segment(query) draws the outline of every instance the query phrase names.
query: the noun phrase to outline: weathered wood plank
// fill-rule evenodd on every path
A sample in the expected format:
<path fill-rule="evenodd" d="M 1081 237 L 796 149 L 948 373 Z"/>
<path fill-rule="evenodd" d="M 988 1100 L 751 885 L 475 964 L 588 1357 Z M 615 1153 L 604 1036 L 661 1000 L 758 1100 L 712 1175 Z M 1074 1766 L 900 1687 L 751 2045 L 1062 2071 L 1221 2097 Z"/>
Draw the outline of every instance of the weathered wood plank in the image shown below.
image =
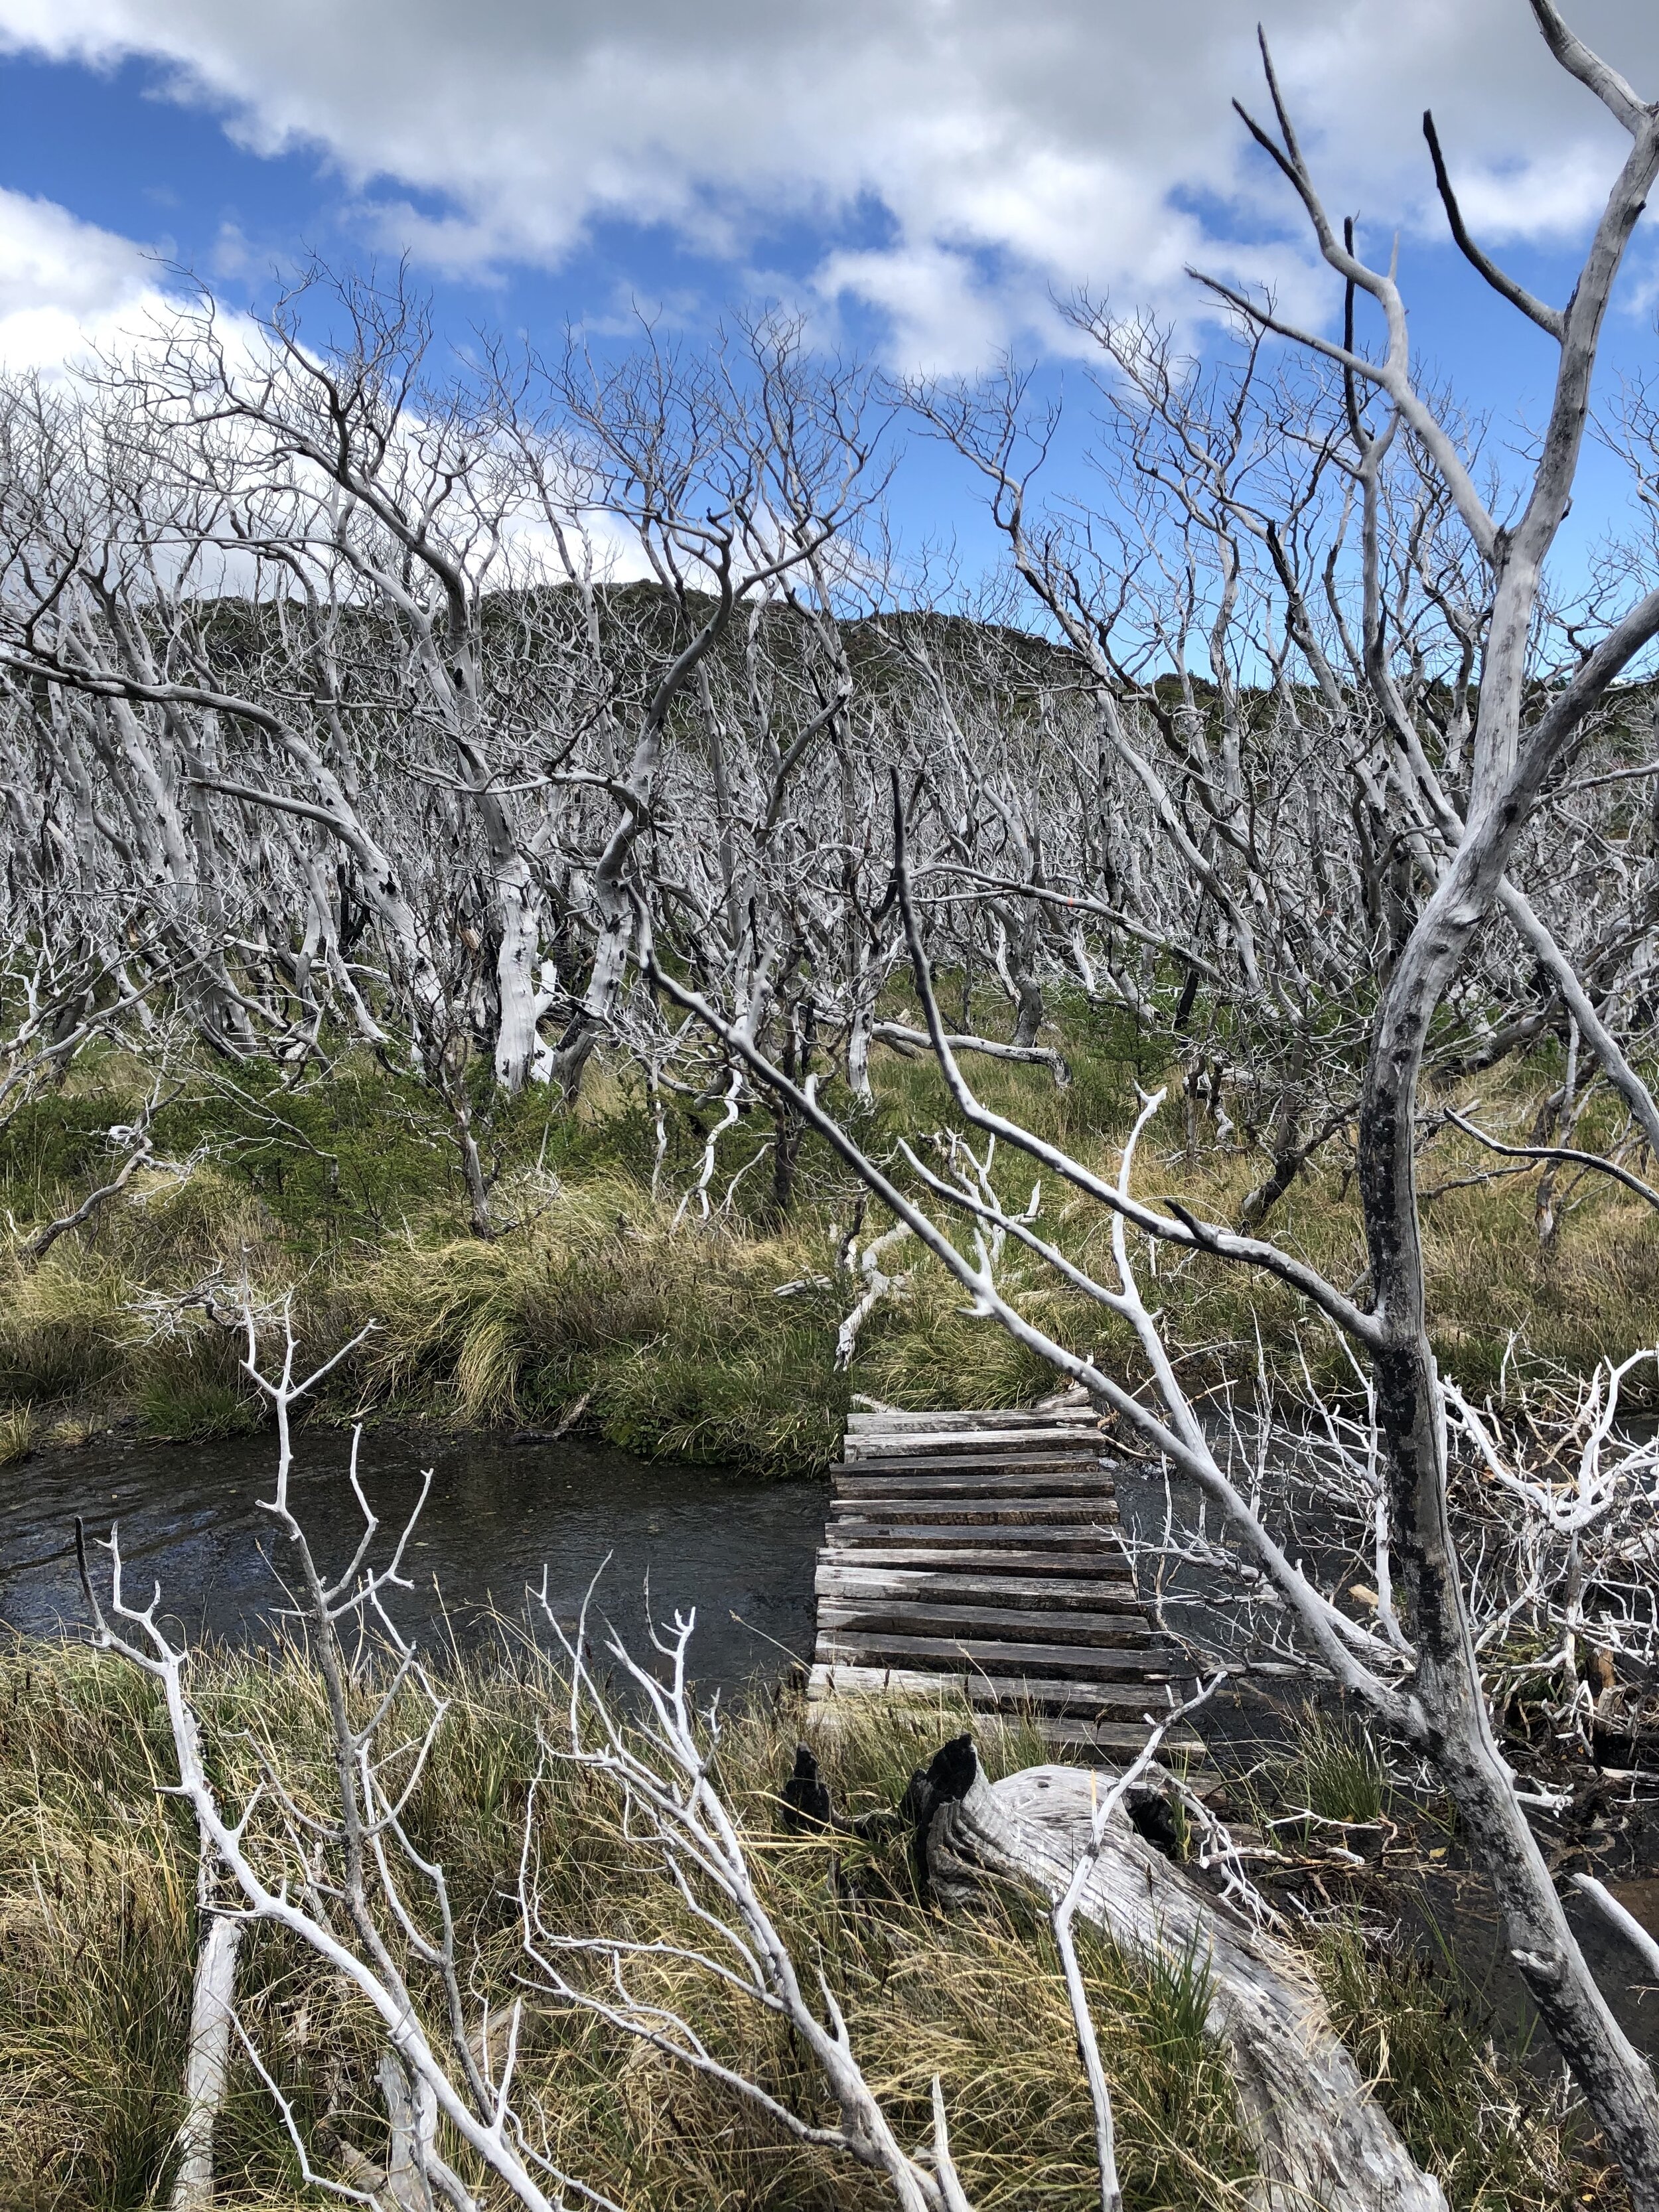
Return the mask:
<path fill-rule="evenodd" d="M 1146 1714 L 1159 1715 L 1170 1709 L 1164 1684 L 1094 1683 L 1027 1676 L 994 1676 L 970 1672 L 845 1665 L 815 1664 L 808 1678 L 809 1703 L 836 1697 L 886 1694 L 936 1696 L 947 1692 L 979 1709 L 1010 1712 L 1028 1710 L 1077 1718 L 1099 1714 L 1139 1719 Z"/>
<path fill-rule="evenodd" d="M 887 1565 L 865 1565 L 862 1553 L 852 1560 L 839 1552 L 819 1553 L 814 1587 L 821 1603 L 835 1604 L 878 1601 L 902 1604 L 935 1600 L 947 1605 L 1009 1605 L 1040 1611 L 1115 1612 L 1146 1617 L 1127 1566 L 1085 1576 L 1012 1576 L 1000 1572 Z"/>
<path fill-rule="evenodd" d="M 830 1471 L 836 1495 L 851 1497 L 921 1494 L 945 1497 L 964 1493 L 1021 1496 L 1115 1496 L 1112 1479 L 1097 1468 L 1057 1467 L 1007 1470 L 997 1466 L 922 1470 L 881 1462 L 832 1467 Z"/>
<path fill-rule="evenodd" d="M 1088 1406 L 1054 1411 L 1028 1409 L 886 1409 L 880 1411 L 855 1411 L 848 1417 L 848 1433 L 859 1434 L 889 1429 L 900 1432 L 939 1425 L 1026 1427 L 1046 1430 L 1081 1425 L 1098 1430 L 1101 1418 Z"/>
<path fill-rule="evenodd" d="M 960 1437 L 968 1447 L 1006 1441 L 1012 1448 L 1103 1447 L 1109 1432 L 1097 1423 L 1044 1424 L 989 1421 L 969 1422 L 948 1414 L 908 1425 L 850 1426 L 844 1431 L 845 1441 L 860 1449 L 909 1449 L 926 1445 L 927 1438 L 941 1436 Z"/>
<path fill-rule="evenodd" d="M 958 1504 L 976 1508 L 983 1504 L 1013 1511 L 1041 1508 L 1052 1518 L 1068 1513 L 1079 1522 L 1100 1520 L 1115 1525 L 1120 1515 L 1115 1494 L 1097 1486 L 992 1486 L 978 1481 L 953 1481 L 936 1486 L 911 1481 L 870 1486 L 837 1486 L 832 1493 L 826 1526 L 844 1518 L 874 1517 L 890 1508 L 926 1504 L 942 1510 Z"/>
<path fill-rule="evenodd" d="M 981 1479 L 1014 1481 L 1074 1480 L 1113 1486 L 1116 1477 L 1115 1465 L 1089 1451 L 1068 1455 L 943 1455 L 937 1461 L 875 1456 L 836 1462 L 828 1470 L 832 1475 L 855 1481 L 924 1480 L 929 1483 L 945 1480 Z"/>
<path fill-rule="evenodd" d="M 985 1545 L 988 1534 L 1000 1525 L 994 1521 L 953 1521 L 947 1524 L 896 1520 L 836 1521 L 832 1532 L 836 1542 L 849 1549 L 905 1544 L 919 1549 L 931 1544 L 947 1549 Z M 1114 1529 L 1103 1522 L 1088 1525 L 1000 1524 L 1006 1532 L 1006 1550 L 1000 1544 L 994 1555 L 1012 1563 L 1023 1553 L 1068 1556 L 1099 1553 L 1118 1554 L 1121 1549 Z"/>
<path fill-rule="evenodd" d="M 908 1458 L 951 1452 L 988 1453 L 999 1451 L 1056 1454 L 1061 1452 L 1092 1453 L 1103 1449 L 1103 1441 L 1094 1432 L 1057 1437 L 1030 1431 L 954 1431 L 944 1429 L 897 1435 L 846 1437 L 842 1448 L 847 1457 L 886 1456 Z"/>
<path fill-rule="evenodd" d="M 940 1484 L 983 1481 L 997 1486 L 1074 1485 L 1114 1494 L 1116 1479 L 1115 1468 L 1090 1454 L 1026 1459 L 1011 1458 L 1000 1455 L 978 1457 L 949 1454 L 936 1460 L 872 1459 L 836 1462 L 828 1470 L 838 1486 L 882 1482 L 907 1483 L 926 1492 Z"/>
<path fill-rule="evenodd" d="M 1015 1608 L 993 1600 L 983 1603 L 922 1601 L 903 1594 L 888 1595 L 845 1599 L 820 1595 L 817 1612 L 819 1635 L 833 1629 L 838 1635 L 896 1633 L 919 1635 L 955 1632 L 980 1637 L 1006 1637 L 1083 1646 L 1142 1647 L 1148 1642 L 1148 1622 L 1140 1610 L 1056 1612 L 1054 1608 Z"/>
<path fill-rule="evenodd" d="M 816 1656 L 820 1663 L 837 1663 L 841 1659 L 857 1666 L 964 1667 L 990 1674 L 1039 1675 L 1089 1684 L 1190 1680 L 1189 1671 L 1179 1666 L 1179 1654 L 1167 1649 L 1107 1646 L 948 1637 L 823 1626 L 817 1639 Z"/>
<path fill-rule="evenodd" d="M 1120 1547 L 1108 1531 L 1091 1532 L 1095 1539 L 1082 1554 L 1054 1548 L 1046 1540 L 1015 1547 L 986 1545 L 987 1530 L 981 1528 L 951 1532 L 921 1531 L 921 1540 L 912 1540 L 917 1532 L 900 1529 L 884 1540 L 866 1530 L 857 1544 L 846 1540 L 846 1532 L 834 1531 L 820 1556 L 852 1565 L 926 1569 L 933 1572 L 992 1571 L 1028 1577 L 1051 1575 L 1062 1577 L 1086 1575 L 1133 1584 Z"/>
<path fill-rule="evenodd" d="M 1043 1716 L 1038 1723 L 1042 1735 L 1050 1744 L 1074 1746 L 1133 1757 L 1144 1748 L 1148 1733 L 1145 1724 L 1103 1722 L 1066 1717 Z M 1160 1741 L 1158 1760 L 1167 1765 L 1187 1760 L 1205 1761 L 1207 1757 L 1206 1746 L 1188 1729 L 1172 1730 Z M 1201 1797 L 1206 1792 L 1201 1786 L 1197 1792 Z"/>
<path fill-rule="evenodd" d="M 938 1498 L 914 1492 L 908 1495 L 882 1495 L 871 1498 L 832 1498 L 828 1526 L 836 1530 L 872 1521 L 923 1524 L 950 1523 L 1018 1527 L 1113 1527 L 1119 1518 L 1115 1500 L 1099 1496 L 1043 1498 L 957 1495 Z"/>
<path fill-rule="evenodd" d="M 1115 1488 L 1106 1482 L 1039 1477 L 1017 1480 L 1001 1480 L 995 1476 L 963 1473 L 935 1477 L 905 1475 L 885 1477 L 869 1481 L 836 1480 L 832 1488 L 832 1505 L 837 1509 L 865 1504 L 878 1506 L 886 1499 L 929 1501 L 943 1505 L 957 1499 L 976 1499 L 1012 1504 L 1035 1504 L 1058 1509 L 1067 1507 L 1085 1515 L 1097 1506 L 1109 1509 L 1109 1517 L 1115 1517 L 1117 1509 Z"/>

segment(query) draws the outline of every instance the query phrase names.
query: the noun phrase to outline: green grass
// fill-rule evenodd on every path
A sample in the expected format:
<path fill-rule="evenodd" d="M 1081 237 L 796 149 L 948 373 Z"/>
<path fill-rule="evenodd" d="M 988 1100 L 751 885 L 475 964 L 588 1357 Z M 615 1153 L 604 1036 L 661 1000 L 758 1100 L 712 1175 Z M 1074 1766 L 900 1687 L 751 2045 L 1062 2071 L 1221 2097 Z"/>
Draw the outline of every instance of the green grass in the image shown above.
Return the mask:
<path fill-rule="evenodd" d="M 84 1652 L 33 1646 L 0 1662 L 0 1885 L 9 1901 L 0 1960 L 0 2171 L 13 2177 L 7 2212 L 128 2212 L 163 2195 L 179 2103 L 193 1933 L 192 1845 L 173 1807 L 154 1796 L 166 1753 L 148 1684 Z M 925 2136 L 932 2075 L 944 2075 L 957 2156 L 979 2206 L 1090 2205 L 1091 2124 L 1061 1977 L 1044 1923 L 1017 1912 L 945 1918 L 915 1899 L 903 1835 L 882 1844 L 793 1843 L 778 1824 L 775 1793 L 791 1761 L 799 1715 L 765 1706 L 727 1725 L 719 1771 L 750 1836 L 770 1907 L 808 1975 L 822 1966 L 847 2009 L 856 2048 L 906 2141 Z M 553 2115 L 563 2163 L 643 2212 L 704 2212 L 704 2208 L 876 2208 L 885 2192 L 849 2163 L 793 2148 L 723 2092 L 591 2021 L 532 2002 L 520 2081 Z M 1118 2105 L 1129 2202 L 1148 2212 L 1233 2203 L 1249 2168 L 1224 2066 L 1162 1982 L 1094 1942 L 1085 1954 Z M 447 1683 L 456 1701 L 410 1816 L 416 1841 L 447 1864 L 473 1985 L 508 2001 L 518 1954 L 501 1886 L 510 1884 L 547 1692 L 505 1674 L 463 1668 Z M 261 1929 L 249 1942 L 243 1985 L 246 2019 L 308 2129 L 335 2099 L 339 2132 L 374 2150 L 384 2135 L 371 2092 L 375 2036 L 359 2010 L 290 1943 Z M 543 1787 L 546 1905 L 556 1925 L 670 1936 L 689 1932 L 677 1896 L 623 1832 L 606 1789 L 557 1766 Z M 200 1669 L 197 1690 L 227 1785 L 246 1787 L 252 1771 L 246 1732 L 275 1755 L 301 1800 L 323 1790 L 326 1767 L 316 1679 L 296 1660 L 236 1656 Z M 775 2022 L 667 1963 L 640 1980 L 690 2011 L 713 2051 L 759 2074 L 803 2112 L 821 2110 L 823 2093 Z M 895 1805 L 908 1775 L 965 1717 L 944 1705 L 936 1713 L 862 1714 L 838 1731 L 829 1757 L 841 1807 L 850 1814 Z M 283 2204 L 295 2185 L 291 2158 L 250 2070 L 239 2063 L 217 2148 L 230 2202 Z M 992 1768 L 1026 1763 L 1039 1749 L 1017 1726 L 984 1738 Z"/>
<path fill-rule="evenodd" d="M 27 1457 L 39 1442 L 40 1425 L 33 1407 L 24 1404 L 0 1410 L 0 1468 Z"/>
<path fill-rule="evenodd" d="M 107 1128 L 131 1111 L 148 1078 L 129 1057 L 106 1050 L 79 1064 L 62 1091 L 27 1105 L 0 1134 L 0 1198 L 15 1227 L 0 1257 L 0 1404 L 31 1412 L 41 1430 L 131 1414 L 158 1436 L 216 1436 L 246 1418 L 228 1350 L 198 1308 L 158 1328 L 156 1315 L 210 1277 L 249 1278 L 264 1297 L 291 1290 L 308 1346 L 326 1352 L 371 1318 L 380 1323 L 373 1342 L 341 1372 L 323 1410 L 453 1422 L 553 1424 L 580 1403 L 588 1431 L 641 1452 L 785 1474 L 822 1466 L 833 1453 L 850 1391 L 899 1405 L 1015 1405 L 1052 1387 L 1048 1366 L 981 1319 L 932 1260 L 900 1252 L 909 1289 L 871 1316 L 849 1376 L 833 1372 L 834 1332 L 860 1287 L 835 1267 L 858 1194 L 816 1140 L 804 1146 L 791 1218 L 774 1218 L 763 1162 L 713 1223 L 675 1218 L 711 1116 L 672 1101 L 654 1198 L 655 1134 L 644 1097 L 625 1070 L 599 1066 L 574 1112 L 532 1096 L 489 1109 L 483 1149 L 503 1167 L 494 1200 L 502 1233 L 488 1244 L 471 1236 L 451 1149 L 413 1086 L 355 1053 L 287 1090 L 273 1069 L 195 1070 L 156 1126 L 161 1158 L 197 1163 L 188 1177 L 150 1172 L 32 1267 L 23 1249 L 38 1225 L 70 1208 L 108 1166 Z M 1659 1296 L 1659 1234 L 1642 1202 L 1600 1181 L 1578 1187 L 1552 1246 L 1538 1243 L 1530 1176 L 1441 1192 L 1491 1159 L 1455 1132 L 1441 1132 L 1425 1155 L 1425 1241 L 1437 1351 L 1450 1374 L 1477 1396 L 1494 1385 L 1505 1355 L 1576 1373 L 1646 1341 Z M 1270 1370 L 1349 1389 L 1347 1362 L 1285 1287 L 1206 1257 L 1165 1253 L 1143 1276 L 1195 1389 L 1255 1376 L 1258 1340 Z M 1119 1018 L 1061 1003 L 1061 1037 L 1075 1079 L 1059 1091 L 1042 1072 L 991 1062 L 971 1068 L 986 1101 L 1098 1167 L 1112 1168 L 1140 1084 L 1170 1079 L 1166 1045 Z M 1230 1221 L 1262 1170 L 1261 1156 L 1203 1142 L 1191 1161 L 1177 1095 L 1144 1139 L 1137 1187 Z M 1271 1220 L 1272 1234 L 1345 1286 L 1364 1275 L 1355 1193 L 1335 1150 L 1300 1180 Z M 1031 1318 L 1136 1382 L 1139 1356 L 1120 1325 L 1011 1250 L 1004 1283 Z M 930 1062 L 878 1054 L 867 1141 L 884 1157 L 896 1136 L 947 1127 L 950 1103 Z M 1043 1181 L 1041 1227 L 1079 1261 L 1109 1269 L 1105 1217 L 1051 1177 Z M 1483 1111 L 1494 1127 L 1522 1133 L 1557 1069 L 1547 1051 L 1482 1081 Z M 770 1129 L 760 1115 L 726 1139 L 715 1198 Z M 1033 1172 L 1004 1147 L 1004 1188 L 1023 1205 Z M 800 1278 L 835 1279 L 793 1297 L 774 1293 Z M 1592 1112 L 1579 1139 L 1607 1139 Z"/>
<path fill-rule="evenodd" d="M 1452 2212 L 1506 2212 L 1533 2206 L 1619 2206 L 1626 2202 L 1623 2187 L 1591 2140 L 1582 2113 L 1562 2087 L 1499 2053 L 1492 2021 L 1478 1996 L 1447 1960 L 1425 1958 L 1397 1947 L 1368 1947 L 1352 1929 L 1328 1935 L 1317 1953 L 1316 1967 L 1337 2027 L 1416 2159 L 1442 2180 Z"/>
<path fill-rule="evenodd" d="M 258 1424 L 259 1407 L 253 1396 L 230 1382 L 197 1374 L 162 1370 L 148 1375 L 138 1394 L 137 1411 L 140 1425 L 148 1436 L 161 1441 L 210 1441 L 251 1432 Z"/>
<path fill-rule="evenodd" d="M 1269 1784 L 1273 1801 L 1294 1810 L 1304 1810 L 1322 1821 L 1360 1826 L 1378 1823 L 1387 1816 L 1393 1796 L 1393 1783 L 1385 1760 L 1361 1722 L 1346 1711 L 1332 1716 L 1311 1704 L 1305 1705 L 1291 1728 L 1287 1754 L 1269 1765 Z"/>

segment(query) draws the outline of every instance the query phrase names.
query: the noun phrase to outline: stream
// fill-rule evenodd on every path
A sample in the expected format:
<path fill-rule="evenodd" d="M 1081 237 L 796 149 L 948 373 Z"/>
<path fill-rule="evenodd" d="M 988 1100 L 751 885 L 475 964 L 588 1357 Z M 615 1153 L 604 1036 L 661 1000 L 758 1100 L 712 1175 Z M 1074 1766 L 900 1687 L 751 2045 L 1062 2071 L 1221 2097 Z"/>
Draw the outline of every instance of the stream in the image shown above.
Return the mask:
<path fill-rule="evenodd" d="M 598 1602 L 639 1657 L 647 1656 L 646 1583 L 651 1618 L 671 1625 L 676 1607 L 697 1608 L 691 1667 L 700 1686 L 729 1694 L 754 1676 L 775 1677 L 792 1656 L 810 1659 L 814 1632 L 813 1566 L 825 1519 L 827 1486 L 820 1481 L 770 1482 L 672 1463 L 646 1464 L 623 1452 L 577 1441 L 516 1445 L 498 1437 L 388 1429 L 364 1432 L 360 1461 L 364 1492 L 382 1522 L 372 1557 L 387 1559 L 429 1466 L 433 1486 L 404 1563 L 413 1589 L 392 1594 L 399 1626 L 472 1645 L 526 1622 L 528 1596 L 547 1570 L 550 1600 L 562 1620 L 573 1618 L 593 1576 L 604 1566 Z M 81 1449 L 39 1454 L 0 1475 L 0 1625 L 21 1633 L 54 1635 L 86 1621 L 74 1555 L 74 1517 L 83 1515 L 89 1540 L 118 1524 L 128 1595 L 142 1604 L 159 1581 L 162 1617 L 192 1639 L 263 1640 L 286 1601 L 279 1580 L 284 1544 L 255 1501 L 271 1496 L 275 1443 L 267 1435 L 188 1447 L 106 1437 Z M 364 1525 L 348 1480 L 349 1434 L 316 1428 L 297 1435 L 290 1497 L 321 1567 L 336 1571 L 349 1561 Z M 90 1556 L 101 1582 L 109 1559 L 94 1543 Z"/>

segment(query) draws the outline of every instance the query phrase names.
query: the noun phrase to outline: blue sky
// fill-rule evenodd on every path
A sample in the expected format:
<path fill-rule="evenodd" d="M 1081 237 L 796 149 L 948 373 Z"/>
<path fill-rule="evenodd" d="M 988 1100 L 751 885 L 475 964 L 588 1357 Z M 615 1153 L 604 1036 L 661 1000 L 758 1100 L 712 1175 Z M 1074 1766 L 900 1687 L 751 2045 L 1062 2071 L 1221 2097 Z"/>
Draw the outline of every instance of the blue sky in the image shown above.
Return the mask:
<path fill-rule="evenodd" d="M 769 297 L 802 307 L 822 337 L 911 367 L 972 370 L 1008 347 L 1040 363 L 1043 389 L 1066 388 L 1074 423 L 1056 459 L 1064 477 L 1082 441 L 1086 381 L 1051 301 L 1081 283 L 1185 320 L 1195 345 L 1207 337 L 1184 261 L 1269 282 L 1295 313 L 1327 322 L 1335 306 L 1285 192 L 1228 109 L 1232 93 L 1263 106 L 1249 9 L 1227 0 L 1171 0 L 1154 15 L 1125 0 L 1031 0 L 1014 18 L 988 0 L 710 1 L 694 15 L 671 0 L 638 0 L 611 15 L 563 0 L 268 0 L 263 9 L 202 0 L 0 0 L 0 354 L 46 362 L 71 349 L 77 327 L 106 336 L 168 278 L 144 253 L 184 263 L 240 307 L 309 247 L 344 264 L 408 252 L 447 333 L 485 324 L 556 346 L 567 320 L 616 332 L 635 300 L 694 336 L 727 307 Z M 1539 417 L 1552 347 L 1489 295 L 1443 240 L 1418 118 L 1432 101 L 1472 219 L 1519 275 L 1559 299 L 1620 143 L 1592 100 L 1552 67 L 1519 0 L 1271 0 L 1267 27 L 1334 208 L 1357 208 L 1375 254 L 1396 226 L 1419 349 L 1475 405 L 1517 425 Z M 941 457 L 911 446 L 896 498 L 905 531 L 981 543 L 970 489 Z M 1645 93 L 1659 93 L 1659 11 L 1637 0 L 1587 0 L 1574 16 Z M 1608 344 L 1609 374 L 1638 373 L 1652 356 L 1656 252 L 1643 241 Z M 1610 471 L 1596 463 L 1577 521 L 1588 532 L 1620 495 Z"/>

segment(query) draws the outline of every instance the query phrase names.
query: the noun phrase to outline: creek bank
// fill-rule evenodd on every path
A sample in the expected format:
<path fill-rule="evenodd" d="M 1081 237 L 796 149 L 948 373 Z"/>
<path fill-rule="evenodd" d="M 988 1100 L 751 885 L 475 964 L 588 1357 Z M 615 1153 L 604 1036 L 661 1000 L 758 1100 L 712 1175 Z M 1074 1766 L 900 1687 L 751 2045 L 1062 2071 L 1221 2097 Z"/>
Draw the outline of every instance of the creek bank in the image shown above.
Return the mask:
<path fill-rule="evenodd" d="M 660 1620 L 695 1603 L 698 1680 L 729 1696 L 750 1682 L 775 1684 L 813 1644 L 813 1560 L 823 1535 L 828 1488 L 814 1478 L 784 1483 L 667 1462 L 646 1462 L 575 1435 L 553 1443 L 514 1433 L 374 1426 L 363 1439 L 363 1482 L 389 1541 L 430 1465 L 434 1483 L 411 1550 L 403 1615 L 430 1644 L 509 1643 L 524 1627 L 524 1594 L 548 1567 L 555 1606 L 568 1619 L 603 1565 L 599 1607 L 639 1650 L 648 1615 Z M 73 1517 L 82 1512 L 94 1538 L 118 1520 L 134 1587 L 161 1580 L 164 1610 L 191 1635 L 233 1644 L 266 1641 L 283 1598 L 258 1498 L 270 1493 L 270 1438 L 263 1433 L 200 1445 L 163 1445 L 127 1433 L 42 1454 L 0 1483 L 0 1623 L 23 1634 L 53 1636 L 82 1624 L 73 1557 Z M 1375 1778 L 1381 1818 L 1260 1834 L 1281 1858 L 1256 1869 L 1268 1893 L 1299 1923 L 1346 1924 L 1404 1954 L 1453 1958 L 1510 2049 L 1528 2050 L 1540 2073 L 1551 2063 L 1479 1876 L 1463 1865 L 1456 1835 L 1429 1808 Z M 1211 1702 L 1204 1732 L 1226 1780 L 1226 1816 L 1243 1831 L 1310 1802 L 1337 1815 L 1370 1808 L 1328 1797 L 1331 1744 L 1304 1739 L 1307 1691 L 1300 1682 L 1244 1682 Z M 1659 1891 L 1659 1834 L 1624 1786 L 1589 1764 L 1559 1757 L 1525 1761 L 1528 1778 L 1565 1792 L 1569 1803 L 1537 1823 L 1564 1881 L 1580 1868 L 1601 1875 L 1644 1921 Z M 345 1476 L 349 1439 L 338 1431 L 313 1424 L 303 1437 L 295 1485 L 326 1558 L 348 1557 L 361 1525 Z M 1639 1963 L 1598 1916 L 1575 1899 L 1569 1910 L 1625 2026 L 1641 2047 L 1659 2055 L 1659 2000 L 1642 1990 Z M 1316 1692 L 1311 1706 L 1352 1752 L 1360 1743 L 1329 1695 Z"/>

